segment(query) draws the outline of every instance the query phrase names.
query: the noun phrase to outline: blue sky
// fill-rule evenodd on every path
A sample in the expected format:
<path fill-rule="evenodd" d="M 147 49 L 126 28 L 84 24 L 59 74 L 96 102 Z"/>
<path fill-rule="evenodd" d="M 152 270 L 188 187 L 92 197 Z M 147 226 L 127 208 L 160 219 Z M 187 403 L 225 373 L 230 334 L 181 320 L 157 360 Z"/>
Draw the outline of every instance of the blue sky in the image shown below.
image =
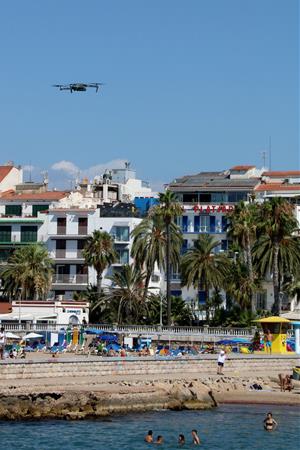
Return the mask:
<path fill-rule="evenodd" d="M 32 1 L 15 0 L 1 3 L 0 28 L 1 66 L 0 75 L 0 163 L 9 159 L 24 165 L 33 164 L 36 177 L 42 169 L 51 169 L 52 180 L 62 176 L 65 181 L 71 179 L 79 168 L 83 173 L 92 174 L 117 160 L 130 160 L 140 176 L 157 186 L 178 176 L 203 170 L 217 170 L 241 163 L 262 164 L 261 152 L 268 148 L 268 139 L 272 136 L 272 169 L 299 169 L 299 6 L 297 0 L 109 0 L 66 0 Z M 51 85 L 77 81 L 106 83 L 101 93 L 90 92 L 75 94 L 55 90 Z"/>

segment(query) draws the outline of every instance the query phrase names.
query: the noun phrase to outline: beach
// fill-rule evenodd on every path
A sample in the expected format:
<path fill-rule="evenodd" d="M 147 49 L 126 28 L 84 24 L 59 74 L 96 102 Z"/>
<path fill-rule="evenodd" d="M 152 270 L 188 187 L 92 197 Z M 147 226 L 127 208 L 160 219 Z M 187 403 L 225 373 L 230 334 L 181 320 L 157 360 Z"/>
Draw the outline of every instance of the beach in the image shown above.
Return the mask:
<path fill-rule="evenodd" d="M 174 361 L 161 361 L 151 358 L 129 361 L 119 358 L 112 360 L 108 358 L 96 358 L 86 359 L 62 358 L 55 361 L 42 358 L 24 362 L 0 363 L 0 418 L 9 420 L 49 418 L 81 419 L 108 416 L 113 414 L 149 411 L 158 409 L 181 410 L 201 410 L 214 408 L 224 403 L 249 404 L 300 405 L 300 382 L 294 381 L 295 387 L 292 392 L 280 392 L 278 373 L 290 373 L 297 359 L 275 357 L 267 359 L 270 369 L 267 373 L 265 359 L 255 359 L 247 357 L 233 359 L 224 370 L 224 375 L 216 375 L 215 354 L 205 358 Z M 253 372 L 253 365 L 262 367 L 261 372 L 257 369 Z M 255 390 L 253 386 L 261 386 L 261 390 Z M 47 369 L 48 376 L 44 376 Z"/>

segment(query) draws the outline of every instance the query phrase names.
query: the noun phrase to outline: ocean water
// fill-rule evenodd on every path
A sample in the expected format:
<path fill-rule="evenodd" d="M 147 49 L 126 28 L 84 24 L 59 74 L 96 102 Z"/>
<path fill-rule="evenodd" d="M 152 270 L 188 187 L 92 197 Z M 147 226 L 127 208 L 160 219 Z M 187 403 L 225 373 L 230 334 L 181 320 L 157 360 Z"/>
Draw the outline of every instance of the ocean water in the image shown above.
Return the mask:
<path fill-rule="evenodd" d="M 77 449 L 96 450 L 142 450 L 151 448 L 152 444 L 146 444 L 143 440 L 144 436 L 149 429 L 153 430 L 155 438 L 158 434 L 163 435 L 165 441 L 163 445 L 153 447 L 162 449 L 195 448 L 191 443 L 191 429 L 196 428 L 201 439 L 202 443 L 200 448 L 214 450 L 241 450 L 245 449 L 258 450 L 295 450 L 300 448 L 300 408 L 281 406 L 225 405 L 209 411 L 157 411 L 149 413 L 116 416 L 103 420 L 65 421 L 58 420 L 15 422 L 0 422 L 0 450 L 73 450 Z M 263 428 L 264 414 L 270 410 L 273 412 L 273 416 L 280 426 L 273 432 L 266 432 Z M 182 447 L 177 446 L 178 433 L 184 433 L 187 443 Z"/>

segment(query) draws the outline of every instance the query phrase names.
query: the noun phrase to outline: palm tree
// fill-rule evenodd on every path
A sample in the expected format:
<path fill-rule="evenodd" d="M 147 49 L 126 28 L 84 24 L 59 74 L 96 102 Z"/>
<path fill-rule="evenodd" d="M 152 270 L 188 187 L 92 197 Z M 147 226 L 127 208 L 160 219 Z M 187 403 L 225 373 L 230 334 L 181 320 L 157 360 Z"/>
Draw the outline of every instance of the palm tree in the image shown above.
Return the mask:
<path fill-rule="evenodd" d="M 97 285 L 97 292 L 99 298 L 102 293 L 102 283 L 103 273 L 105 269 L 116 261 L 116 254 L 114 249 L 113 240 L 109 233 L 100 231 L 101 230 L 95 230 L 92 235 L 87 238 L 87 242 L 83 251 L 83 255 L 85 259 L 86 264 L 93 267 L 96 271 Z"/>
<path fill-rule="evenodd" d="M 264 275 L 272 272 L 274 297 L 274 314 L 280 314 L 281 310 L 281 304 L 280 285 L 285 271 L 289 271 L 292 274 L 297 274 L 299 267 L 299 237 L 292 235 L 297 227 L 297 220 L 294 214 L 294 206 L 287 201 L 281 198 L 272 198 L 261 205 L 259 212 L 258 234 L 259 238 L 253 249 L 253 255 L 255 259 L 258 270 Z"/>
<path fill-rule="evenodd" d="M 166 250 L 167 238 L 164 221 L 160 215 L 153 215 L 142 220 L 143 221 L 135 227 L 131 234 L 133 241 L 131 254 L 135 261 L 135 265 L 141 270 L 146 269 L 146 275 L 144 289 L 144 296 L 146 298 L 151 276 L 157 264 L 159 270 L 165 272 L 166 268 Z M 179 266 L 181 243 L 182 245 L 182 239 L 181 232 L 178 226 L 171 222 L 170 227 L 170 238 L 171 242 L 170 251 L 170 260 L 173 267 Z"/>
<path fill-rule="evenodd" d="M 233 211 L 228 214 L 229 221 L 228 236 L 233 239 L 234 242 L 238 244 L 242 251 L 244 256 L 244 263 L 248 266 L 249 284 L 253 286 L 255 275 L 253 270 L 252 255 L 252 248 L 256 237 L 257 219 L 257 208 L 256 204 L 250 204 L 246 205 L 244 202 L 240 202 Z M 254 299 L 254 292 L 250 291 L 250 302 L 252 311 L 254 314 L 256 309 Z"/>
<path fill-rule="evenodd" d="M 53 271 L 52 267 L 53 263 L 48 254 L 48 252 L 45 246 L 41 244 L 32 244 L 25 247 L 17 249 L 9 259 L 8 264 L 1 272 L 1 277 L 3 281 L 3 287 L 5 292 L 12 298 L 18 298 L 25 299 L 32 298 L 37 299 L 41 297 L 44 298 L 51 287 L 52 275 Z"/>
<path fill-rule="evenodd" d="M 247 265 L 239 259 L 230 263 L 230 269 L 228 275 L 226 278 L 226 292 L 233 301 L 238 304 L 242 310 L 250 309 L 254 315 L 255 313 L 252 308 L 253 296 L 254 292 L 258 289 L 260 285 L 258 277 L 254 273 L 251 278 L 249 274 L 249 269 Z"/>
<path fill-rule="evenodd" d="M 172 309 L 172 324 L 180 326 L 190 326 L 194 317 L 190 306 L 187 302 L 180 297 L 173 296 L 171 297 Z M 151 295 L 148 301 L 147 306 L 147 324 L 152 325 L 156 325 L 160 324 L 160 308 L 162 308 L 162 315 L 165 320 L 167 316 L 167 303 L 165 295 L 161 299 L 161 295 Z"/>
<path fill-rule="evenodd" d="M 147 303 L 144 299 L 144 289 L 143 289 L 145 278 L 145 274 L 132 265 L 124 265 L 119 272 L 115 272 L 113 276 L 111 277 L 112 285 L 105 297 L 108 301 L 117 305 L 117 322 L 120 324 L 125 322 L 130 323 L 137 323 L 146 313 L 147 307 Z M 98 307 L 96 303 L 94 307 Z"/>
<path fill-rule="evenodd" d="M 170 284 L 171 264 L 171 225 L 174 220 L 174 218 L 182 215 L 182 208 L 180 204 L 177 200 L 176 196 L 171 190 L 166 190 L 165 193 L 159 193 L 159 205 L 152 208 L 151 213 L 156 215 L 161 216 L 164 222 L 166 231 L 166 273 L 166 282 L 167 312 L 167 323 L 169 327 L 171 324 L 171 288 Z"/>
<path fill-rule="evenodd" d="M 182 259 L 181 269 L 182 279 L 182 285 L 188 287 L 193 286 L 196 290 L 201 286 L 203 286 L 206 296 L 207 309 L 206 307 L 207 322 L 209 319 L 209 311 L 208 306 L 210 305 L 209 298 L 209 292 L 211 288 L 222 288 L 225 282 L 225 278 L 228 270 L 229 263 L 227 258 L 223 255 L 214 252 L 216 248 L 221 243 L 208 234 L 198 235 L 193 248 L 189 249 L 184 255 Z"/>

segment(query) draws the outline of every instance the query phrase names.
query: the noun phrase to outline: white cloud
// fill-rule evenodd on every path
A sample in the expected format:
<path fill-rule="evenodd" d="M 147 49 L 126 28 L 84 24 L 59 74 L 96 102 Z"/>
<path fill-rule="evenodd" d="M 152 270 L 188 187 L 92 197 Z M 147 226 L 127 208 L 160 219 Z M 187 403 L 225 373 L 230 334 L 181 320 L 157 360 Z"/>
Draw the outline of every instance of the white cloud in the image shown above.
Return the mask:
<path fill-rule="evenodd" d="M 101 163 L 90 167 L 85 169 L 81 169 L 76 166 L 73 162 L 64 160 L 54 163 L 51 167 L 52 170 L 58 171 L 62 171 L 70 175 L 76 176 L 79 172 L 81 177 L 93 178 L 97 175 L 102 175 L 106 170 L 119 168 L 123 168 L 125 164 L 126 160 L 120 159 L 115 159 L 117 160 L 112 160 L 105 163 Z"/>
<path fill-rule="evenodd" d="M 76 175 L 80 170 L 74 163 L 70 161 L 62 160 L 52 165 L 51 168 L 53 170 L 63 171 L 71 175 Z"/>

